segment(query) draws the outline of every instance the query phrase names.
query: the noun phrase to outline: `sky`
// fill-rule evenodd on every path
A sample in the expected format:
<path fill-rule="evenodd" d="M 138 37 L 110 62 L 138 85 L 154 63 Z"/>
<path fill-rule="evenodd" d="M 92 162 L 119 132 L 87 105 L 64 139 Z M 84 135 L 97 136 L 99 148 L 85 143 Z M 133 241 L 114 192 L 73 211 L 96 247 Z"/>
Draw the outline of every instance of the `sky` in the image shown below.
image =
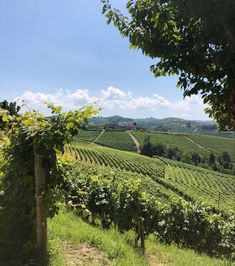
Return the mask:
<path fill-rule="evenodd" d="M 97 102 L 96 106 L 102 108 L 100 115 L 106 116 L 117 115 L 136 118 L 153 117 L 159 118 L 170 117 L 178 117 L 188 119 L 208 120 L 208 116 L 203 112 L 205 106 L 199 96 L 183 99 L 183 92 L 176 87 L 177 77 L 163 77 L 155 79 L 149 67 L 157 61 L 146 57 L 138 50 L 130 50 L 128 40 L 121 37 L 117 29 L 112 25 L 107 25 L 105 17 L 101 13 L 102 5 L 100 0 L 6 0 L 0 0 L 0 101 L 6 99 L 10 101 L 16 101 L 20 104 L 23 99 L 28 105 L 45 112 L 43 101 L 52 102 L 57 105 L 62 105 L 65 110 L 76 109 L 84 105 Z M 119 8 L 123 8 L 124 0 L 113 0 L 113 4 Z"/>

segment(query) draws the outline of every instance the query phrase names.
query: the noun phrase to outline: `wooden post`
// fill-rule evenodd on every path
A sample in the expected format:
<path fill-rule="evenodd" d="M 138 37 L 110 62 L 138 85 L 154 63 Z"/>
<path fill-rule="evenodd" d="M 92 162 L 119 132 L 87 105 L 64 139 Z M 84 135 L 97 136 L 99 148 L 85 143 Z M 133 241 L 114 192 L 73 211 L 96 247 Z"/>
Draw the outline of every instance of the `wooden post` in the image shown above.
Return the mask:
<path fill-rule="evenodd" d="M 141 245 L 142 254 L 144 255 L 145 253 L 145 235 L 144 231 L 143 218 L 141 217 L 139 217 L 139 223 L 138 221 L 139 227 L 139 233 L 140 237 Z"/>
<path fill-rule="evenodd" d="M 43 168 L 43 160 L 42 156 L 37 153 L 36 145 L 34 143 L 34 161 L 35 175 L 36 197 L 36 214 L 37 236 L 37 242 L 39 254 L 42 260 L 46 257 L 47 251 L 47 223 L 46 210 L 44 194 L 45 190 L 46 176 L 46 170 L 44 166 Z"/>
<path fill-rule="evenodd" d="M 219 191 L 218 202 L 218 209 L 219 211 L 220 203 L 220 193 Z"/>

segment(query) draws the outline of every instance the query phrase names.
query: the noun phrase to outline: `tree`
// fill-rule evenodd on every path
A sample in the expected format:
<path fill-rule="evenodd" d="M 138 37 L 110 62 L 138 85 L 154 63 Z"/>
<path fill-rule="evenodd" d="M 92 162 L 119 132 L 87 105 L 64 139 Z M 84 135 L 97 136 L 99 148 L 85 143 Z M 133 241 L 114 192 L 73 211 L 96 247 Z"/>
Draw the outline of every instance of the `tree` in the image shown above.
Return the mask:
<path fill-rule="evenodd" d="M 179 161 L 180 161 L 182 157 L 182 153 L 179 149 L 178 147 L 169 147 L 166 152 L 167 158 L 172 159 Z"/>
<path fill-rule="evenodd" d="M 210 153 L 210 154 L 207 161 L 208 161 L 208 163 L 210 166 L 215 165 L 216 161 L 216 158 L 214 154 L 212 153 Z"/>
<path fill-rule="evenodd" d="M 230 155 L 229 154 L 229 153 L 225 151 L 223 152 L 222 153 L 219 158 L 219 162 L 221 166 L 222 165 L 224 169 L 228 169 L 232 168 Z"/>
<path fill-rule="evenodd" d="M 197 165 L 201 162 L 201 158 L 199 154 L 197 152 L 193 152 L 191 155 L 191 161 L 196 165 Z"/>
<path fill-rule="evenodd" d="M 127 0 L 126 8 L 129 13 L 128 17 L 124 16 L 119 10 L 112 8 L 109 0 L 101 0 L 103 3 L 103 13 L 106 15 L 108 23 L 113 22 L 123 36 L 128 37 L 132 48 L 141 49 L 144 55 L 154 58 L 160 58 L 156 64 L 151 66 L 151 70 L 156 77 L 175 74 L 179 75 L 178 85 L 184 90 L 184 96 L 189 96 L 200 93 L 205 103 L 209 105 L 205 112 L 219 123 L 219 130 L 235 129 L 235 29 L 234 25 L 235 17 L 235 4 L 234 0 L 135 0 Z"/>
<path fill-rule="evenodd" d="M 154 154 L 159 156 L 163 156 L 165 153 L 166 147 L 162 144 L 158 144 L 154 146 Z"/>
<path fill-rule="evenodd" d="M 150 136 L 148 135 L 146 135 L 144 139 L 143 146 L 142 144 L 141 150 L 141 154 L 144 155 L 151 157 L 152 157 L 154 153 L 153 152 L 153 148 L 152 144 L 150 140 Z"/>
<path fill-rule="evenodd" d="M 8 111 L 9 115 L 12 115 L 13 116 L 18 114 L 21 108 L 20 107 L 19 105 L 18 107 L 16 102 L 10 102 L 9 104 L 7 100 L 3 100 L 5 101 L 0 102 L 0 109 L 2 109 Z M 1 116 L 0 117 L 0 129 L 4 129 L 6 123 L 3 120 Z"/>

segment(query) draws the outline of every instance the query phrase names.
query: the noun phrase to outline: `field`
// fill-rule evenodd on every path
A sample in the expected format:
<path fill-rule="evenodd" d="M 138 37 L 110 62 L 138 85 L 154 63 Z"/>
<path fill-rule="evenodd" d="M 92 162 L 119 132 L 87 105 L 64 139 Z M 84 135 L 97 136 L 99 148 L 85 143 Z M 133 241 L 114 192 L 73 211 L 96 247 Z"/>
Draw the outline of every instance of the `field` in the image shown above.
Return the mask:
<path fill-rule="evenodd" d="M 95 142 L 98 144 L 112 148 L 117 149 L 131 151 L 136 151 L 136 147 L 133 141 L 127 132 L 111 132 L 107 131 Z"/>
<path fill-rule="evenodd" d="M 94 141 L 101 133 L 101 131 L 90 131 L 80 130 L 78 134 L 74 140 L 74 143 L 81 142 L 90 143 Z"/>
<path fill-rule="evenodd" d="M 199 135 L 189 135 L 187 136 L 191 139 L 196 143 L 197 143 L 205 148 L 210 151 L 218 155 L 220 155 L 223 151 L 227 151 L 230 154 L 231 158 L 235 164 L 235 138 L 229 138 L 213 136 Z"/>
<path fill-rule="evenodd" d="M 234 205 L 235 192 L 234 183 L 234 177 L 216 172 L 166 159 L 152 158 L 147 157 L 123 151 L 120 151 L 94 145 L 77 145 L 75 146 L 67 146 L 67 152 L 72 153 L 77 160 L 85 161 L 94 164 L 111 167 L 115 169 L 119 169 L 139 174 L 150 177 L 159 186 L 158 189 L 164 194 L 175 193 L 173 194 L 191 201 L 203 201 L 208 205 L 221 210 L 228 211 L 231 209 L 235 210 Z"/>
<path fill-rule="evenodd" d="M 144 139 L 146 135 L 149 135 L 150 137 L 151 142 L 156 145 L 157 144 L 163 144 L 167 147 L 178 147 L 182 152 L 187 154 L 192 152 L 196 152 L 203 156 L 204 156 L 208 155 L 209 151 L 208 151 L 204 148 L 193 142 L 185 135 L 181 134 L 168 133 L 150 132 L 138 132 L 133 131 L 132 133 L 138 140 L 140 144 L 143 144 Z"/>

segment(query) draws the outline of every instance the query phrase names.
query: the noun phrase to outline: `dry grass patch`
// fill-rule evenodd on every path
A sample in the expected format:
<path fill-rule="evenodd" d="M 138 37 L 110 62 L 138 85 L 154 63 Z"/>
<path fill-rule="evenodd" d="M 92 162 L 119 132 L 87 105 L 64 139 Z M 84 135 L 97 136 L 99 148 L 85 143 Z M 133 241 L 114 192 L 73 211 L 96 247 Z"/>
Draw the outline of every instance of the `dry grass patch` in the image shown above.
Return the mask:
<path fill-rule="evenodd" d="M 108 260 L 107 255 L 103 252 L 87 243 L 72 244 L 66 240 L 62 240 L 64 252 L 66 264 L 68 266 L 82 266 L 93 265 L 106 266 L 110 265 L 110 261 Z"/>

